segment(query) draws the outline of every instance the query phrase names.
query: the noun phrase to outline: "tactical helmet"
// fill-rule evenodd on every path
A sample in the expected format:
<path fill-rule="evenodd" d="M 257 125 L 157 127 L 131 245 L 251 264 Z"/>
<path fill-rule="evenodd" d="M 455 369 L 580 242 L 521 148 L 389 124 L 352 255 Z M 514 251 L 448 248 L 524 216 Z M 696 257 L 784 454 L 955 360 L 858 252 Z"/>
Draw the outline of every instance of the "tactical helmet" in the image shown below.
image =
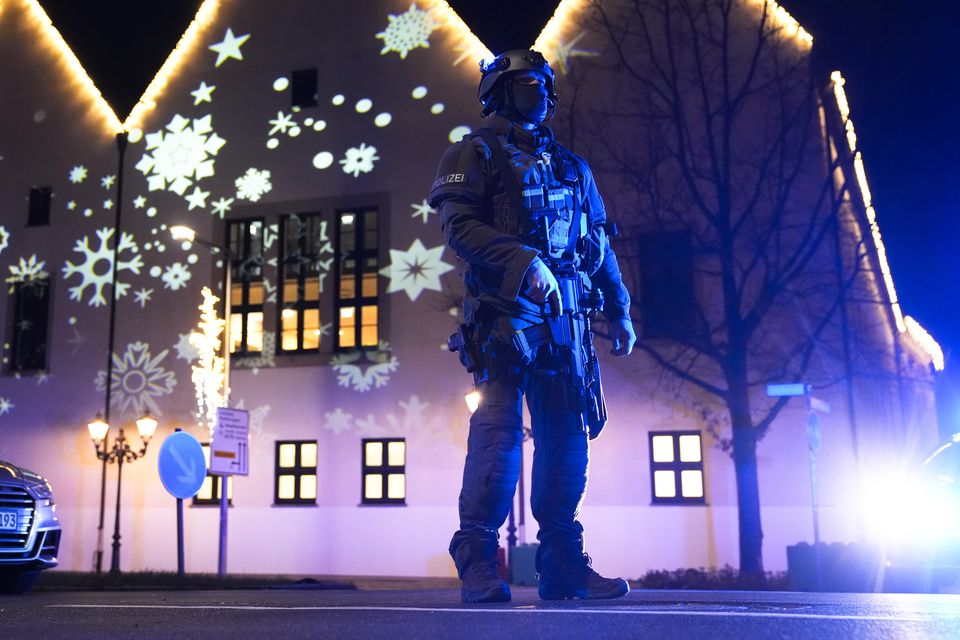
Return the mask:
<path fill-rule="evenodd" d="M 495 90 L 505 75 L 513 72 L 524 71 L 533 71 L 542 74 L 546 80 L 545 86 L 549 102 L 556 104 L 557 98 L 554 88 L 554 74 L 548 63 L 541 53 L 533 50 L 515 49 L 504 52 L 491 60 L 480 61 L 481 79 L 478 91 L 478 99 L 484 107 L 483 114 L 488 115 L 495 107 L 491 100 L 495 94 Z"/>

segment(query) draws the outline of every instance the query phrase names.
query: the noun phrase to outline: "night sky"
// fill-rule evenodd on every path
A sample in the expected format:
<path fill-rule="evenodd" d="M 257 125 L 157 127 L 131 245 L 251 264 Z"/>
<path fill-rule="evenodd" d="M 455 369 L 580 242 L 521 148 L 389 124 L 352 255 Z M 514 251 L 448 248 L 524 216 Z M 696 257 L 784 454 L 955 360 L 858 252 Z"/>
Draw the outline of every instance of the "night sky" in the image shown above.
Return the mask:
<path fill-rule="evenodd" d="M 815 65 L 826 78 L 830 70 L 839 69 L 847 80 L 846 88 L 897 289 L 905 313 L 916 317 L 939 341 L 947 356 L 947 374 L 940 379 L 941 429 L 949 433 L 960 430 L 960 328 L 955 320 L 960 312 L 960 295 L 954 274 L 960 271 L 960 222 L 960 125 L 960 43 L 955 26 L 960 23 L 960 4 L 949 0 L 781 0 L 781 4 L 814 36 Z M 136 3 L 101 0 L 80 3 L 75 0 L 40 0 L 122 121 L 167 56 L 201 3 L 197 0 L 140 0 Z M 482 41 L 493 51 L 529 46 L 552 14 L 556 0 L 489 0 L 485 2 L 449 1 Z"/>

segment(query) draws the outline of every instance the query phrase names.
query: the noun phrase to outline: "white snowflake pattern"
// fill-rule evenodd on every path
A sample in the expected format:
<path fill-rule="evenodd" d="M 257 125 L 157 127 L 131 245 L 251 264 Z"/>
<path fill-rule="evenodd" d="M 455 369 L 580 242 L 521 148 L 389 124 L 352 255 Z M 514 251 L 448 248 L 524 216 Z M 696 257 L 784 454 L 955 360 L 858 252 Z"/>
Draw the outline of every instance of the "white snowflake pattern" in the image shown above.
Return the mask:
<path fill-rule="evenodd" d="M 214 175 L 214 158 L 226 142 L 212 130 L 212 115 L 192 120 L 176 114 L 165 127 L 166 131 L 161 130 L 146 135 L 146 150 L 153 153 L 145 153 L 135 167 L 147 177 L 149 191 L 168 190 L 182 196 L 193 182 Z"/>
<path fill-rule="evenodd" d="M 0 415 L 8 414 L 15 406 L 9 399 L 4 397 L 0 397 Z"/>
<path fill-rule="evenodd" d="M 111 380 L 111 405 L 119 408 L 125 416 L 135 415 L 139 417 L 148 410 L 156 417 L 163 415 L 155 399 L 172 393 L 177 381 L 173 372 L 166 371 L 161 364 L 168 354 L 169 350 L 164 350 L 155 356 L 151 355 L 149 344 L 141 341 L 128 344 L 122 357 L 114 353 Z M 106 391 L 106 371 L 99 371 L 95 380 L 97 391 Z"/>
<path fill-rule="evenodd" d="M 380 273 L 391 280 L 386 293 L 404 291 L 413 302 L 425 289 L 441 291 L 440 276 L 455 268 L 441 259 L 445 247 L 441 245 L 430 249 L 425 248 L 420 239 L 415 239 L 407 251 L 390 249 L 391 264 L 381 269 Z"/>
<path fill-rule="evenodd" d="M 353 425 L 353 418 L 351 414 L 338 407 L 333 412 L 329 412 L 325 414 L 324 428 L 337 434 L 351 430 Z"/>
<path fill-rule="evenodd" d="M 4 226 L 0 224 L 0 254 L 9 246 L 9 242 L 10 234 Z"/>
<path fill-rule="evenodd" d="M 426 224 L 430 215 L 433 214 L 437 214 L 437 210 L 431 206 L 425 198 L 420 204 L 414 203 L 410 205 L 414 211 L 411 215 L 411 217 L 417 217 L 418 215 L 422 217 L 422 222 Z"/>
<path fill-rule="evenodd" d="M 359 435 L 367 437 L 377 437 L 389 435 L 389 430 L 379 424 L 372 414 L 368 414 L 366 418 L 360 418 L 356 419 L 355 424 Z"/>
<path fill-rule="evenodd" d="M 270 180 L 271 174 L 269 170 L 259 170 L 255 168 L 249 168 L 243 176 L 239 177 L 235 180 L 235 185 L 237 189 L 237 198 L 254 202 L 259 201 L 263 194 L 270 192 L 273 188 Z"/>
<path fill-rule="evenodd" d="M 82 165 L 74 166 L 69 173 L 69 181 L 74 184 L 82 183 L 88 175 L 88 171 L 86 167 Z"/>
<path fill-rule="evenodd" d="M 176 291 L 186 286 L 187 282 L 191 279 L 191 274 L 187 266 L 179 262 L 175 262 L 164 270 L 161 278 L 164 283 L 164 288 Z"/>
<path fill-rule="evenodd" d="M 138 304 L 144 309 L 146 305 L 150 300 L 154 290 L 141 287 L 140 289 L 134 292 L 134 302 Z"/>
<path fill-rule="evenodd" d="M 336 372 L 339 385 L 360 392 L 365 392 L 374 387 L 379 388 L 385 386 L 389 382 L 390 376 L 397 369 L 399 362 L 390 349 L 388 343 L 380 341 L 376 352 L 359 350 L 336 355 L 331 361 L 332 368 Z"/>
<path fill-rule="evenodd" d="M 352 175 L 357 178 L 361 172 L 368 173 L 373 170 L 375 161 L 379 160 L 376 147 L 361 143 L 359 147 L 352 147 L 347 150 L 344 158 L 339 161 L 344 172 Z"/>
<path fill-rule="evenodd" d="M 267 135 L 272 135 L 276 133 L 286 134 L 287 130 L 296 126 L 295 122 L 291 114 L 285 114 L 281 111 L 278 111 L 276 118 L 269 121 L 269 125 L 273 125 Z"/>
<path fill-rule="evenodd" d="M 260 368 L 271 367 L 275 367 L 276 332 L 266 331 L 263 334 L 263 342 L 259 356 L 251 356 L 235 357 L 231 359 L 231 366 L 237 368 L 251 368 L 255 375 Z"/>
<path fill-rule="evenodd" d="M 430 410 L 431 403 L 422 401 L 417 395 L 412 395 L 405 401 L 398 401 L 400 412 L 399 416 L 393 413 L 388 413 L 385 420 L 394 433 L 411 434 L 415 433 L 428 434 L 441 434 L 448 423 L 442 413 L 436 410 Z"/>
<path fill-rule="evenodd" d="M 112 187 L 116 180 L 116 176 L 111 174 L 106 176 L 101 179 L 101 185 L 104 189 L 108 189 Z"/>
<path fill-rule="evenodd" d="M 98 250 L 91 249 L 88 236 L 75 242 L 74 252 L 84 254 L 84 261 L 76 265 L 67 260 L 62 270 L 65 280 L 78 273 L 81 278 L 81 284 L 70 288 L 70 299 L 77 301 L 82 301 L 85 289 L 89 286 L 93 286 L 93 292 L 88 303 L 91 306 L 101 306 L 107 304 L 102 289 L 111 282 L 112 278 L 114 252 L 109 243 L 115 233 L 113 228 L 105 227 L 95 232 L 100 241 Z M 126 296 L 130 284 L 119 281 L 120 273 L 126 270 L 138 275 L 144 262 L 132 235 L 123 231 L 117 252 L 118 256 L 126 252 L 134 254 L 131 259 L 118 261 L 116 268 L 118 279 L 116 283 L 116 298 Z"/>
<path fill-rule="evenodd" d="M 269 433 L 264 430 L 264 422 L 271 409 L 271 405 L 261 405 L 248 411 L 249 417 L 249 432 L 251 444 L 259 442 L 266 444 L 275 442 L 277 438 L 273 434 Z M 241 410 L 245 409 L 245 400 L 241 399 L 232 407 Z"/>
<path fill-rule="evenodd" d="M 211 203 L 211 210 L 214 215 L 219 215 L 220 219 L 224 218 L 225 214 L 231 210 L 234 198 L 228 198 L 222 197 Z"/>
<path fill-rule="evenodd" d="M 183 359 L 189 363 L 199 357 L 199 351 L 194 340 L 194 334 L 190 333 L 186 334 L 179 334 L 179 338 L 174 347 L 177 353 L 177 359 Z"/>
<path fill-rule="evenodd" d="M 376 38 L 384 41 L 384 46 L 380 53 L 383 55 L 391 51 L 396 52 L 400 55 L 401 59 L 405 59 L 409 51 L 416 48 L 429 48 L 429 38 L 433 30 L 439 27 L 427 11 L 420 10 L 414 1 L 407 12 L 397 15 L 388 14 L 389 23 L 385 30 L 376 34 Z"/>
<path fill-rule="evenodd" d="M 35 254 L 28 259 L 20 258 L 18 265 L 10 265 L 9 268 L 11 275 L 5 280 L 9 283 L 22 283 L 44 278 L 49 275 L 44 271 L 45 261 L 38 260 Z"/>

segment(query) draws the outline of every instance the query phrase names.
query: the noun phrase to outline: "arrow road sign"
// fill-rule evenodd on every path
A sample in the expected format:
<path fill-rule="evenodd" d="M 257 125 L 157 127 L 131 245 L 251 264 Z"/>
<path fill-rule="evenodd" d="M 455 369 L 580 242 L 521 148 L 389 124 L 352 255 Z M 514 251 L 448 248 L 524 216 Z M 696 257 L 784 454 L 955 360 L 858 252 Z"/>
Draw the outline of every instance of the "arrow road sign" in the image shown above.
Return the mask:
<path fill-rule="evenodd" d="M 161 447 L 158 459 L 158 467 L 162 483 L 168 492 L 176 498 L 185 499 L 193 497 L 200 489 L 206 476 L 206 465 L 201 444 L 195 437 L 185 432 L 179 431 L 172 434 L 165 439 Z"/>

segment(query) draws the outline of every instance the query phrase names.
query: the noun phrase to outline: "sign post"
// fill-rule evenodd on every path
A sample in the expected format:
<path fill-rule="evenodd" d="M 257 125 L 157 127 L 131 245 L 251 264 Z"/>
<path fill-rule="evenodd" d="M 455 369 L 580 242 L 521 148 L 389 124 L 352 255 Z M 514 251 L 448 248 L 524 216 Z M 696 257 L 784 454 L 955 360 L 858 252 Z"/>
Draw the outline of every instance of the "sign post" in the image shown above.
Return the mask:
<path fill-rule="evenodd" d="M 220 493 L 220 538 L 218 564 L 218 576 L 224 578 L 226 571 L 228 484 L 228 475 L 249 475 L 249 411 L 219 407 L 217 411 L 216 423 L 210 449 L 210 473 L 221 476 Z"/>
<path fill-rule="evenodd" d="M 184 538 L 183 515 L 183 499 L 194 497 L 200 489 L 206 476 L 205 461 L 201 445 L 195 437 L 177 428 L 174 433 L 167 437 L 162 444 L 158 458 L 158 468 L 161 480 L 167 491 L 177 499 L 177 534 L 178 556 L 178 576 L 184 576 Z"/>

